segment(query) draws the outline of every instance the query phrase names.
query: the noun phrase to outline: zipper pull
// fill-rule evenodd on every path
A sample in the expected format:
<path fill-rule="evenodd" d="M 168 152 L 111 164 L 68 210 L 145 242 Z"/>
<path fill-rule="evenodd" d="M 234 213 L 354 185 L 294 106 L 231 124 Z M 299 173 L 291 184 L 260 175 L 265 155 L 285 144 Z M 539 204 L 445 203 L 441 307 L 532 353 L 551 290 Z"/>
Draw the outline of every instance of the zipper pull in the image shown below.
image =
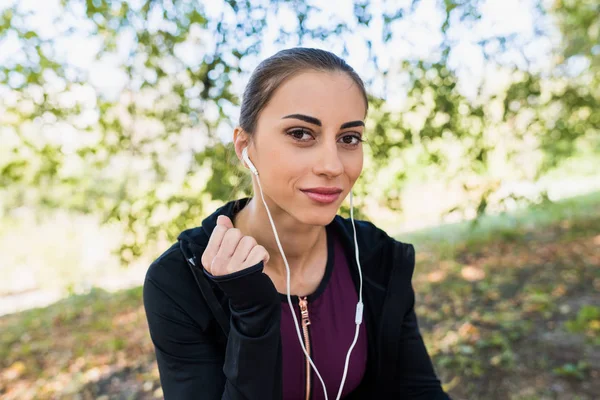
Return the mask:
<path fill-rule="evenodd" d="M 309 327 L 310 322 L 308 310 L 308 304 L 307 297 L 305 296 L 303 297 L 299 297 L 299 304 L 301 313 L 302 323 L 302 328 L 304 339 L 304 345 L 309 356 L 310 357 L 311 350 L 308 325 Z M 306 364 L 305 362 L 306 372 L 305 376 L 306 378 L 306 388 L 305 392 L 306 396 L 306 400 L 310 400 L 311 388 L 311 366 L 308 358 L 306 358 Z"/>
<path fill-rule="evenodd" d="M 305 296 L 300 298 L 299 299 L 299 304 L 301 312 L 302 320 L 303 324 L 306 326 L 310 325 L 310 322 L 308 308 L 308 304 L 307 297 Z"/>

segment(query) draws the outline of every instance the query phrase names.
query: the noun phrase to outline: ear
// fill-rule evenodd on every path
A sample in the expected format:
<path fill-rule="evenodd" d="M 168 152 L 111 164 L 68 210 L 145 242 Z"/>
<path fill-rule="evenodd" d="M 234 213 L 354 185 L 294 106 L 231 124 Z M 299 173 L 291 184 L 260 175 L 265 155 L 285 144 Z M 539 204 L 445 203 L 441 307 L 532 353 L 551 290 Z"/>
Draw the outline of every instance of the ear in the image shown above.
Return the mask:
<path fill-rule="evenodd" d="M 233 141 L 236 154 L 239 160 L 244 164 L 242 156 L 242 150 L 250 144 L 250 138 L 247 132 L 246 132 L 239 126 L 234 129 L 234 136 Z"/>

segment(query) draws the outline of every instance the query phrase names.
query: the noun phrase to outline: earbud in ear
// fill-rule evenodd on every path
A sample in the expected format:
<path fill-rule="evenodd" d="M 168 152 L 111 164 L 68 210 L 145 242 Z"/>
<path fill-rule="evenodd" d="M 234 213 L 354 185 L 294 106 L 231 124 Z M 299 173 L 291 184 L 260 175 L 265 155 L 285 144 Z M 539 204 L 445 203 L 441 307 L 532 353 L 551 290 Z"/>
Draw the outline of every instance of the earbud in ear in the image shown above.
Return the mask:
<path fill-rule="evenodd" d="M 256 168 L 252 162 L 250 161 L 247 150 L 247 147 L 245 147 L 242 151 L 242 157 L 244 161 L 245 161 L 252 173 L 258 176 L 258 172 Z"/>

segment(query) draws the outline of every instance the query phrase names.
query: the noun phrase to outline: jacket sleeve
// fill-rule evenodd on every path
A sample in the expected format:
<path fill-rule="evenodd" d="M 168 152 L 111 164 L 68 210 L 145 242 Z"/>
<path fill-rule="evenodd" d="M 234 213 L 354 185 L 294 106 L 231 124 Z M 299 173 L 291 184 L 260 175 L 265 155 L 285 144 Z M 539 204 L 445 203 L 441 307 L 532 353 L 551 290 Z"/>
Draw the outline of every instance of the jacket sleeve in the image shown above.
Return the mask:
<path fill-rule="evenodd" d="M 279 329 L 280 307 L 276 291 L 270 279 L 262 273 L 262 264 L 229 276 L 214 278 L 225 291 L 231 293 L 229 306 L 231 310 L 230 329 L 224 354 L 213 333 L 200 323 L 196 313 L 210 313 L 202 303 L 203 299 L 189 270 L 189 279 L 173 282 L 165 268 L 151 268 L 144 283 L 143 298 L 151 336 L 155 349 L 162 388 L 165 400 L 206 399 L 279 399 L 282 393 L 280 374 L 276 373 L 281 370 L 281 350 Z M 191 297 L 196 301 L 195 310 L 185 301 Z"/>
<path fill-rule="evenodd" d="M 445 400 L 450 398 L 442 389 L 441 383 L 436 374 L 419 329 L 417 317 L 415 311 L 415 293 L 413 288 L 412 281 L 415 265 L 415 251 L 413 245 L 397 242 L 396 243 L 393 259 L 395 263 L 399 263 L 393 274 L 397 274 L 394 278 L 399 282 L 391 296 L 394 300 L 390 306 L 406 303 L 403 314 L 399 315 L 402 320 L 399 340 L 397 343 L 394 373 L 391 380 L 395 382 L 393 390 L 394 394 L 393 398 L 397 398 L 417 400 Z"/>
<path fill-rule="evenodd" d="M 410 296 L 412 299 L 412 303 L 402 322 L 402 331 L 398 359 L 397 372 L 398 392 L 398 398 L 420 400 L 445 400 L 450 398 L 443 390 L 434 370 L 432 363 L 419 330 L 417 318 L 414 308 L 414 291 L 411 284 L 410 291 Z"/>

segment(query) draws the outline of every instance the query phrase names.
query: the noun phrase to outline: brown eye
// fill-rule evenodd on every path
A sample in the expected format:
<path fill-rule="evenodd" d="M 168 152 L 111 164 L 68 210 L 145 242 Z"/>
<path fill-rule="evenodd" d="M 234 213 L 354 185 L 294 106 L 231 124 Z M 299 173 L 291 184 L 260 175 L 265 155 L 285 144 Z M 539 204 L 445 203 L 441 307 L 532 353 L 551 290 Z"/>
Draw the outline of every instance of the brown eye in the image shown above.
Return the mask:
<path fill-rule="evenodd" d="M 358 146 L 359 142 L 363 142 L 362 138 L 358 135 L 346 135 L 341 137 L 341 140 L 344 145 L 347 145 L 353 147 Z"/>
<path fill-rule="evenodd" d="M 294 139 L 300 141 L 305 141 L 309 140 L 312 136 L 310 132 L 309 131 L 305 129 L 298 128 L 288 131 L 287 134 L 289 135 Z"/>

